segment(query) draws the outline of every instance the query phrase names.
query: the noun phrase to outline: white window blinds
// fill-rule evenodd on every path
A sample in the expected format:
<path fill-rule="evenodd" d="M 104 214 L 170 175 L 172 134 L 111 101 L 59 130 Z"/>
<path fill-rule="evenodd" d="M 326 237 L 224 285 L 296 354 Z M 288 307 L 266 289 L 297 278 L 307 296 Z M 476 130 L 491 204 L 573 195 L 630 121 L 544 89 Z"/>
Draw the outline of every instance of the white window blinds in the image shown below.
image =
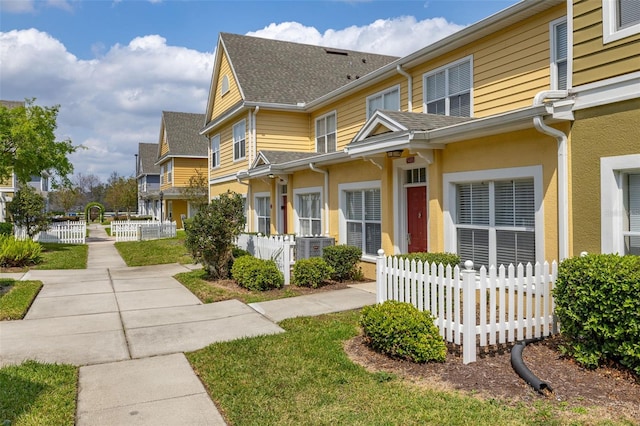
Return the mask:
<path fill-rule="evenodd" d="M 471 117 L 471 97 L 472 77 L 471 60 L 466 60 L 436 72 L 426 75 L 424 81 L 426 91 L 425 96 L 426 112 L 432 114 L 468 117 Z"/>
<path fill-rule="evenodd" d="M 618 28 L 621 29 L 640 23 L 640 0 L 617 0 L 617 9 L 618 13 L 617 20 Z"/>

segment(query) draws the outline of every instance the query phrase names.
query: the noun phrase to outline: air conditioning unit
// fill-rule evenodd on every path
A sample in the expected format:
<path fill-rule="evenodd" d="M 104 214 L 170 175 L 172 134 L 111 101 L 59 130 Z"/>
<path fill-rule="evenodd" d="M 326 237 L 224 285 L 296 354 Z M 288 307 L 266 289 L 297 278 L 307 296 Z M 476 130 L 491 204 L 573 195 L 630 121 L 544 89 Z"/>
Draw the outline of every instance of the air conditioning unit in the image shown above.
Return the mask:
<path fill-rule="evenodd" d="M 312 257 L 322 257 L 324 247 L 335 245 L 335 239 L 330 237 L 298 237 L 296 240 L 296 259 L 306 259 Z"/>

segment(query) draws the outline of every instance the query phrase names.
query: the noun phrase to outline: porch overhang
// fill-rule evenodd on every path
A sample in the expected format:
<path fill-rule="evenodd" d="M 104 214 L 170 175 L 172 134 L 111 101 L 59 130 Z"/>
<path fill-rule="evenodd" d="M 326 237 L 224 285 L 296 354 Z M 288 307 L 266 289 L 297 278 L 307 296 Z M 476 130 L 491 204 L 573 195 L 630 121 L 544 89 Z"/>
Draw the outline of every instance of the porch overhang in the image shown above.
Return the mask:
<path fill-rule="evenodd" d="M 269 177 L 273 176 L 290 174 L 297 171 L 308 169 L 310 163 L 319 166 L 336 164 L 344 162 L 353 160 L 345 151 L 336 151 L 338 152 L 325 153 L 285 162 L 282 163 L 264 164 L 254 167 L 248 170 L 239 171 L 235 176 L 239 179 L 248 179 Z"/>

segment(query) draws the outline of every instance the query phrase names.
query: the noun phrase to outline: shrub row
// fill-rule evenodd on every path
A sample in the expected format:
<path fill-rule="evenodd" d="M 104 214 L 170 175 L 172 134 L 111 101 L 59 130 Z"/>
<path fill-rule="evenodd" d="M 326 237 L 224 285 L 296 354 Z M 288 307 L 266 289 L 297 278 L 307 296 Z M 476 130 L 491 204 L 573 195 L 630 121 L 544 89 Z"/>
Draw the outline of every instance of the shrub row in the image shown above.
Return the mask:
<path fill-rule="evenodd" d="M 456 253 L 424 252 L 419 252 L 415 253 L 404 254 L 396 256 L 400 259 L 407 259 L 410 261 L 414 260 L 429 264 L 430 265 L 434 263 L 437 265 L 442 264 L 446 266 L 449 265 L 453 266 L 460 265 L 461 261 L 460 257 Z"/>
<path fill-rule="evenodd" d="M 640 375 L 640 256 L 589 255 L 564 260 L 559 266 L 554 294 L 556 306 L 555 312 L 561 324 L 561 331 L 567 342 L 563 350 L 574 357 L 579 363 L 588 368 L 595 368 L 607 359 L 612 359 L 631 369 Z"/>
<path fill-rule="evenodd" d="M 12 236 L 0 236 L 0 266 L 5 267 L 21 267 L 39 263 L 41 260 L 41 254 L 42 248 L 40 244 L 29 239 L 21 240 L 17 240 Z"/>

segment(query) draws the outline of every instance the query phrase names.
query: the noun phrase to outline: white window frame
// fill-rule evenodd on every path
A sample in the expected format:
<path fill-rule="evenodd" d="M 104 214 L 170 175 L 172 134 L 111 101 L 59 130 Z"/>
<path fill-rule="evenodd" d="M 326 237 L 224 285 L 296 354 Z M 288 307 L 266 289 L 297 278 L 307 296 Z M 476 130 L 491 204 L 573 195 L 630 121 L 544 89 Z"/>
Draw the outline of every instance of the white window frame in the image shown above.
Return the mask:
<path fill-rule="evenodd" d="M 271 225 L 271 208 L 272 204 L 271 197 L 271 192 L 256 192 L 253 197 L 253 216 L 255 228 L 254 231 L 257 232 L 263 232 L 259 228 L 259 219 L 264 218 L 268 218 Z M 258 199 L 262 199 L 265 198 L 269 199 L 268 216 L 261 216 L 259 213 L 257 208 L 258 204 Z M 262 235 L 270 235 L 271 226 L 269 224 L 269 230 Z"/>
<path fill-rule="evenodd" d="M 220 134 L 216 134 L 211 138 L 210 147 L 210 168 L 215 169 L 220 167 Z"/>
<path fill-rule="evenodd" d="M 426 81 L 428 77 L 458 65 L 465 62 L 469 62 L 470 66 L 470 87 L 469 94 L 470 98 L 469 113 L 469 117 L 474 117 L 474 68 L 473 55 L 469 55 L 460 59 L 435 69 L 431 70 L 423 75 L 423 112 L 427 114 L 427 85 Z M 448 94 L 445 97 L 445 116 L 450 116 L 450 100 Z M 448 80 L 448 73 L 447 73 L 446 86 L 447 90 L 449 85 Z"/>
<path fill-rule="evenodd" d="M 173 185 L 173 160 L 171 157 L 167 163 L 167 168 L 166 166 L 167 174 L 167 183 L 171 185 Z"/>
<path fill-rule="evenodd" d="M 380 216 L 381 216 L 380 224 L 382 233 L 383 211 L 381 180 L 375 180 L 371 181 L 368 181 L 338 184 L 339 200 L 339 244 L 346 244 L 347 240 L 347 221 L 345 213 L 346 207 L 346 192 L 351 191 L 375 189 L 380 190 L 381 196 Z M 361 260 L 373 262 L 376 260 L 376 254 L 366 254 L 363 247 Z M 382 244 L 382 235 L 381 237 L 381 246 Z M 363 238 L 363 245 L 365 241 Z M 365 222 L 363 218 L 363 224 Z"/>
<path fill-rule="evenodd" d="M 375 111 L 371 111 L 370 106 L 370 101 L 375 98 L 382 97 L 384 106 L 384 97 L 393 92 L 398 91 L 398 106 L 397 110 L 400 111 L 401 107 L 401 90 L 400 83 L 387 89 L 376 93 L 367 97 L 366 100 L 366 107 L 367 113 L 366 117 L 367 119 L 371 117 Z"/>
<path fill-rule="evenodd" d="M 225 74 L 222 78 L 221 81 L 220 93 L 221 97 L 228 93 L 230 89 L 229 84 L 229 79 L 228 75 Z"/>
<path fill-rule="evenodd" d="M 337 151 L 337 119 L 337 113 L 335 110 L 316 118 L 314 130 L 315 134 L 315 151 L 319 153 L 326 153 L 333 152 Z M 335 144 L 332 150 L 329 150 L 327 146 L 327 140 L 326 136 L 330 134 L 326 132 L 326 119 L 332 115 L 334 116 L 335 126 L 336 128 L 334 132 L 335 136 Z M 325 119 L 325 134 L 319 135 L 317 131 L 318 127 L 318 122 Z M 318 137 L 324 137 L 325 145 L 325 150 L 321 152 L 318 148 Z"/>
<path fill-rule="evenodd" d="M 536 262 L 545 262 L 544 239 L 544 219 L 542 166 L 534 166 L 464 172 L 448 173 L 443 175 L 444 236 L 445 252 L 457 253 L 457 227 L 456 223 L 457 211 L 456 185 L 462 183 L 516 179 L 533 178 L 534 183 L 535 227 Z M 496 264 L 496 232 L 489 232 L 489 263 L 488 267 Z M 494 216 L 494 212 L 490 211 L 490 217 Z M 464 262 L 469 259 L 460 259 Z"/>
<path fill-rule="evenodd" d="M 606 44 L 612 42 L 640 33 L 640 22 L 625 28 L 618 28 L 618 0 L 602 0 L 603 26 L 603 43 Z"/>
<path fill-rule="evenodd" d="M 160 167 L 160 183 L 161 185 L 165 184 L 166 180 L 165 172 L 165 168 L 164 164 L 161 164 Z"/>
<path fill-rule="evenodd" d="M 307 194 L 314 194 L 318 193 L 320 196 L 320 226 L 321 232 L 324 228 L 324 206 L 323 191 L 322 187 L 318 186 L 316 187 L 308 187 L 295 189 L 293 190 L 294 204 L 294 208 L 293 212 L 294 218 L 294 231 L 296 235 L 301 236 L 301 229 L 300 222 L 302 218 L 300 217 L 299 212 L 301 208 L 300 203 L 299 196 Z"/>
<path fill-rule="evenodd" d="M 244 119 L 234 124 L 232 129 L 233 147 L 233 156 L 234 162 L 240 161 L 245 159 L 246 157 L 246 120 Z M 236 140 L 236 128 L 240 127 L 241 125 L 244 129 L 243 134 L 243 138 Z M 244 155 L 241 157 L 237 151 L 241 146 L 244 146 Z M 238 145 L 238 147 L 235 146 Z"/>
<path fill-rule="evenodd" d="M 552 90 L 558 90 L 559 73 L 558 72 L 558 63 L 560 62 L 556 56 L 557 39 L 556 38 L 556 28 L 562 24 L 567 24 L 567 55 L 564 61 L 566 64 L 566 88 L 564 90 L 571 88 L 571 79 L 569 55 L 570 53 L 569 43 L 571 42 L 571 37 L 569 33 L 569 28 L 566 16 L 550 22 L 549 24 L 550 44 L 550 78 L 551 82 L 550 86 Z"/>
<path fill-rule="evenodd" d="M 624 191 L 624 175 L 631 173 L 640 173 L 640 154 L 607 157 L 600 158 L 600 166 L 601 186 L 600 191 L 601 205 L 600 209 L 601 225 L 601 253 L 618 253 L 623 254 L 625 250 L 624 242 L 625 222 Z"/>

